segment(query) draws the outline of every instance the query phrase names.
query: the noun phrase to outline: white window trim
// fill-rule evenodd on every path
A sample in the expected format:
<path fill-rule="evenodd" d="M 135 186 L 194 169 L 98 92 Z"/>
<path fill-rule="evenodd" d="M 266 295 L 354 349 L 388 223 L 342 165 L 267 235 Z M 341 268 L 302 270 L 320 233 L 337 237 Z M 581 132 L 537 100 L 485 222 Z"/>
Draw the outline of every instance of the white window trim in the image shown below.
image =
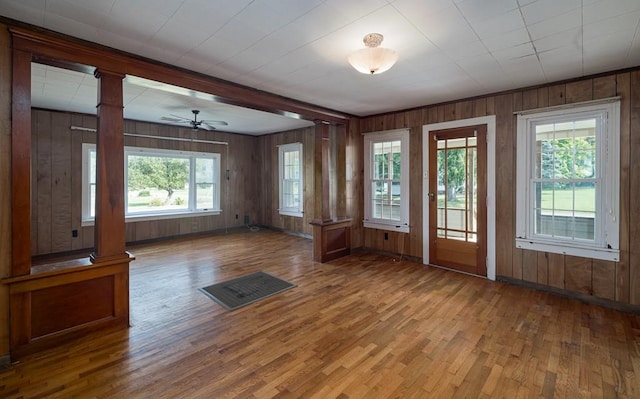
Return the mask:
<path fill-rule="evenodd" d="M 517 119 L 517 161 L 516 206 L 516 247 L 521 248 L 619 262 L 619 177 L 620 105 L 619 98 L 614 98 L 567 105 L 555 108 L 535 110 L 519 113 Z M 556 239 L 546 239 L 534 235 L 531 209 L 533 201 L 529 179 L 534 167 L 532 153 L 533 137 L 529 130 L 533 122 L 551 118 L 566 119 L 571 115 L 577 115 L 583 113 L 604 113 L 606 120 L 601 137 L 598 138 L 599 159 L 605 159 L 607 162 L 599 162 L 601 180 L 597 198 L 596 217 L 600 219 L 597 223 L 595 242 L 573 242 Z"/>
<path fill-rule="evenodd" d="M 220 204 L 221 184 L 220 154 L 216 153 L 211 153 L 158 149 L 138 147 L 125 147 L 124 150 L 125 155 L 124 159 L 125 165 L 125 184 L 126 186 L 127 164 L 127 155 L 132 154 L 138 154 L 168 156 L 198 157 L 213 159 L 216 164 L 218 177 L 217 182 L 218 187 L 217 200 L 213 209 L 195 209 L 194 203 L 189 206 L 193 209 L 169 211 L 155 212 L 148 212 L 136 214 L 125 214 L 125 222 L 133 222 L 170 219 L 216 215 L 221 214 Z M 88 185 L 89 161 L 89 150 L 95 150 L 97 144 L 89 143 L 82 143 L 82 217 L 81 226 L 93 226 L 96 218 L 90 215 L 91 204 Z M 195 184 L 195 174 L 190 174 L 190 186 Z M 126 197 L 125 199 L 125 213 L 126 211 Z M 195 198 L 191 198 L 190 201 L 195 201 Z"/>
<path fill-rule="evenodd" d="M 410 181 L 409 177 L 410 173 L 409 164 L 410 148 L 409 150 L 410 140 L 409 129 L 398 129 L 394 130 L 364 133 L 364 159 L 365 163 L 364 172 L 364 180 L 365 184 L 364 195 L 364 219 L 363 224 L 365 228 L 370 228 L 409 233 L 410 229 L 409 197 L 410 193 L 409 187 Z M 400 220 L 398 221 L 374 218 L 372 211 L 372 196 L 371 177 L 373 157 L 372 154 L 373 148 L 373 144 L 378 142 L 397 141 L 401 141 L 401 176 L 400 181 L 401 189 Z"/>
<path fill-rule="evenodd" d="M 278 146 L 278 155 L 279 187 L 279 206 L 278 211 L 280 215 L 299 217 L 303 217 L 304 211 L 304 172 L 303 144 L 299 142 L 291 143 Z M 298 208 L 292 207 L 284 207 L 283 202 L 283 192 L 284 186 L 283 182 L 284 176 L 284 152 L 294 152 L 299 152 L 300 166 L 299 175 L 300 199 Z"/>

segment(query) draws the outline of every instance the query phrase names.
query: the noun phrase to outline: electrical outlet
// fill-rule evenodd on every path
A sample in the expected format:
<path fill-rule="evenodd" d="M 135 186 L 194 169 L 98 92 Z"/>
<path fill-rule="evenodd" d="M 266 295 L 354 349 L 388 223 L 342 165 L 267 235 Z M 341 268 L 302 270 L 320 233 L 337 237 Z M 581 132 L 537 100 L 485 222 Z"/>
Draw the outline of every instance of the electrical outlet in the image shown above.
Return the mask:
<path fill-rule="evenodd" d="M 78 230 L 74 229 L 73 231 L 72 229 L 72 236 L 73 238 L 77 238 L 78 236 Z"/>
<path fill-rule="evenodd" d="M 384 234 L 384 240 L 388 240 L 388 234 L 386 231 Z"/>
<path fill-rule="evenodd" d="M 237 213 L 235 216 L 236 221 L 237 220 L 239 219 L 239 215 Z"/>

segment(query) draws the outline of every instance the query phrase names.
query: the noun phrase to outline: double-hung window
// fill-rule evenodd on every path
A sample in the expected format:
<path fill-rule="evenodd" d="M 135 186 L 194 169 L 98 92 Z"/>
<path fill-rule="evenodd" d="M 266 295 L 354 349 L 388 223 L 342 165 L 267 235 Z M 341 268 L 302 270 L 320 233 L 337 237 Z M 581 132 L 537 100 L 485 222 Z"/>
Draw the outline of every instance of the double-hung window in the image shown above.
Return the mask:
<path fill-rule="evenodd" d="M 292 143 L 290 144 L 282 145 L 278 147 L 279 151 L 279 213 L 283 215 L 303 217 L 303 152 L 302 143 Z"/>
<path fill-rule="evenodd" d="M 574 106 L 535 112 L 525 112 L 518 115 L 517 160 L 516 247 L 614 261 L 619 260 L 619 227 L 618 223 L 619 199 L 619 100 L 611 99 Z"/>
<path fill-rule="evenodd" d="M 409 232 L 409 129 L 404 129 L 390 131 L 369 133 L 364 136 L 365 160 L 365 212 L 364 227 L 404 232 Z"/>
<path fill-rule="evenodd" d="M 127 219 L 156 219 L 205 214 L 220 214 L 220 155 L 215 153 L 205 153 L 132 147 L 125 147 L 125 215 Z M 95 217 L 96 181 L 96 145 L 85 143 L 83 147 L 83 183 L 82 210 L 83 222 L 90 223 Z"/>

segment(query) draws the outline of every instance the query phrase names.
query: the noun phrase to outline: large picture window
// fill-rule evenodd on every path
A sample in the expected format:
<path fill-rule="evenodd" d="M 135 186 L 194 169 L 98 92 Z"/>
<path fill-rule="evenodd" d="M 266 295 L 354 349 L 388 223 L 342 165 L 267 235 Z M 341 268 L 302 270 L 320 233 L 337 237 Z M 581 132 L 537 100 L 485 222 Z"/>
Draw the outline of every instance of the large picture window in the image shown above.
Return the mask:
<path fill-rule="evenodd" d="M 279 213 L 283 215 L 303 217 L 303 162 L 302 143 L 292 143 L 290 144 L 282 145 L 278 147 L 279 151 Z"/>
<path fill-rule="evenodd" d="M 125 217 L 130 218 L 162 218 L 177 215 L 209 213 L 220 213 L 220 187 L 219 183 L 220 167 L 220 158 L 219 154 L 153 149 L 133 147 L 125 147 Z M 83 144 L 83 223 L 95 220 L 96 174 L 96 149 L 94 144 Z"/>
<path fill-rule="evenodd" d="M 409 132 L 405 129 L 392 131 L 369 133 L 365 135 L 365 159 L 366 163 L 365 170 L 365 215 L 364 226 L 367 227 L 405 232 L 409 232 Z"/>
<path fill-rule="evenodd" d="M 619 250 L 618 202 L 619 180 L 619 101 L 607 102 L 518 115 L 518 130 L 516 247 L 609 260 L 618 260 Z"/>

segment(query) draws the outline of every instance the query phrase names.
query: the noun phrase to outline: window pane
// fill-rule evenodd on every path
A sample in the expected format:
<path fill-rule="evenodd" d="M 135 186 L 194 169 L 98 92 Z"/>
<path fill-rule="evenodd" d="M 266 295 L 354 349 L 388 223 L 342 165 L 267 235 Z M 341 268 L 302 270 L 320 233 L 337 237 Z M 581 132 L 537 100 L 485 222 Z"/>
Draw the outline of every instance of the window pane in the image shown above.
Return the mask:
<path fill-rule="evenodd" d="M 89 152 L 88 167 L 89 201 L 90 206 L 89 213 L 89 217 L 95 217 L 96 188 L 96 150 L 92 148 Z"/>
<path fill-rule="evenodd" d="M 190 159 L 159 156 L 129 155 L 127 159 L 128 163 L 127 196 L 127 213 L 154 212 L 164 212 L 174 210 L 185 210 L 189 208 L 189 189 L 188 185 L 190 169 Z"/>
<path fill-rule="evenodd" d="M 215 177 L 215 167 L 213 159 L 201 158 L 196 158 L 195 164 L 196 172 L 195 178 L 196 186 L 196 209 L 214 209 L 215 200 L 216 184 Z"/>

